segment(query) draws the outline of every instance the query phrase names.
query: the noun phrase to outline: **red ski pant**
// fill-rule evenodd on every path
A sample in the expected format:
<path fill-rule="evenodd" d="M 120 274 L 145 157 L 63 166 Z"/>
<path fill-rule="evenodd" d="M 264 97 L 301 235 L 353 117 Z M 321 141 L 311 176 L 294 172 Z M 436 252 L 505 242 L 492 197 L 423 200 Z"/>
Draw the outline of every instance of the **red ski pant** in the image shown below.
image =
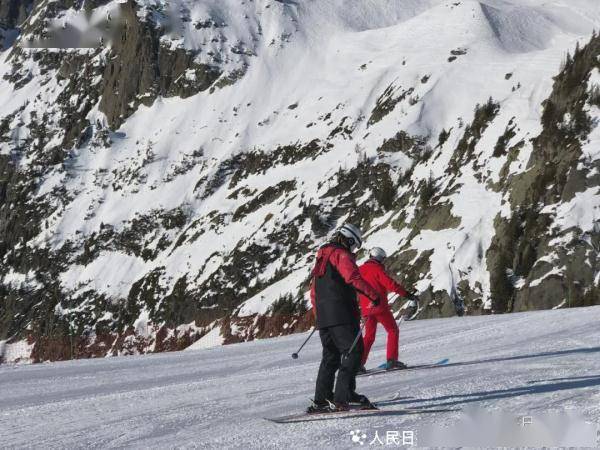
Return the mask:
<path fill-rule="evenodd" d="M 365 321 L 364 348 L 362 359 L 362 366 L 366 363 L 371 348 L 375 340 L 376 332 L 378 323 L 381 323 L 387 332 L 387 360 L 397 360 L 398 358 L 399 329 L 391 311 L 389 310 L 384 312 L 367 316 Z"/>

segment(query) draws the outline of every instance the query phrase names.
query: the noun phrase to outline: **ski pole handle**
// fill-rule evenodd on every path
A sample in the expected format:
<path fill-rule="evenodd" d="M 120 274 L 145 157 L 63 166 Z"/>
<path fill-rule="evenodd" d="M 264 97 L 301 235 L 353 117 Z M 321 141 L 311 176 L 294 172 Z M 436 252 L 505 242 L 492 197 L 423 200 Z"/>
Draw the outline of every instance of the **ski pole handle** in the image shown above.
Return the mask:
<path fill-rule="evenodd" d="M 299 348 L 297 352 L 292 353 L 291 357 L 294 359 L 297 359 L 299 355 L 298 354 L 310 339 L 315 332 L 317 328 L 313 328 L 312 332 L 309 335 Z"/>

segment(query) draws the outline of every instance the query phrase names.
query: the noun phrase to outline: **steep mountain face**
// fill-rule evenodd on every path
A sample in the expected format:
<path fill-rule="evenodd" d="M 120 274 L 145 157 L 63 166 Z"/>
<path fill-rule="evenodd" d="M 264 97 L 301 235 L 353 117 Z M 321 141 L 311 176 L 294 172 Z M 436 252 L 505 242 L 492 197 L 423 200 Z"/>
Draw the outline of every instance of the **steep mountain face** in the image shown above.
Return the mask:
<path fill-rule="evenodd" d="M 0 176 L 0 342 L 28 341 L 27 354 L 33 361 L 180 349 L 201 338 L 200 344 L 226 343 L 293 332 L 310 327 L 306 290 L 314 251 L 337 225 L 349 220 L 366 231 L 366 247 L 381 245 L 390 255 L 389 267 L 403 282 L 419 291 L 425 309 L 420 317 L 448 316 L 463 302 L 468 315 L 600 304 L 600 38 L 592 31 L 600 26 L 600 5 L 594 0 L 572 2 L 399 0 L 386 2 L 254 0 L 103 1 L 35 0 L 27 2 L 0 1 Z"/>

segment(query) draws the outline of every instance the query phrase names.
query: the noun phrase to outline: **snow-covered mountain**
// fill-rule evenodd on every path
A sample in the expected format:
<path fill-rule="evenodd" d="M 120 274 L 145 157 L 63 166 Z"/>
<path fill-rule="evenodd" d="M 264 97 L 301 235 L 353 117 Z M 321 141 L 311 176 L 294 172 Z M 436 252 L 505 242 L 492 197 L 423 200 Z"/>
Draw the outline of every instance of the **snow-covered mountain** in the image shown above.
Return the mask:
<path fill-rule="evenodd" d="M 464 301 L 469 314 L 600 304 L 600 37 L 600 4 L 595 0 L 554 1 L 326 0 L 127 0 L 0 0 L 0 161 L 2 177 L 0 184 L 0 340 L 27 340 L 33 361 L 178 349 L 206 335 L 214 342 L 233 342 L 303 330 L 311 324 L 306 309 L 306 285 L 314 251 L 333 228 L 347 219 L 366 230 L 366 247 L 379 245 L 391 254 L 391 270 L 421 293 L 426 317 L 454 315 L 454 303 Z"/>

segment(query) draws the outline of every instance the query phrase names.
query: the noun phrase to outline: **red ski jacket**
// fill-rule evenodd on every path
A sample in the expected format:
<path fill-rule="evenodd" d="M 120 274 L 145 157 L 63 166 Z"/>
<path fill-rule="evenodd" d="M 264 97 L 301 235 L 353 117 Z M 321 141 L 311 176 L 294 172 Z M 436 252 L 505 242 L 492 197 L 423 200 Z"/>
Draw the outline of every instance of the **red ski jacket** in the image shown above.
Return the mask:
<path fill-rule="evenodd" d="M 385 301 L 376 290 L 363 279 L 356 264 L 354 255 L 343 247 L 333 244 L 326 244 L 319 249 L 315 266 L 312 272 L 311 289 L 311 301 L 314 314 L 317 320 L 317 328 L 322 328 L 348 322 L 358 321 L 360 317 L 359 307 L 356 294 L 357 292 L 364 296 L 366 302 L 373 300 Z"/>
<path fill-rule="evenodd" d="M 374 259 L 370 259 L 360 266 L 359 270 L 362 278 L 370 284 L 377 291 L 379 296 L 383 299 L 378 306 L 373 306 L 367 297 L 360 295 L 360 305 L 363 316 L 376 314 L 384 312 L 389 309 L 387 294 L 392 291 L 406 298 L 408 294 L 404 287 L 391 278 L 386 272 L 383 265 L 378 261 Z"/>

